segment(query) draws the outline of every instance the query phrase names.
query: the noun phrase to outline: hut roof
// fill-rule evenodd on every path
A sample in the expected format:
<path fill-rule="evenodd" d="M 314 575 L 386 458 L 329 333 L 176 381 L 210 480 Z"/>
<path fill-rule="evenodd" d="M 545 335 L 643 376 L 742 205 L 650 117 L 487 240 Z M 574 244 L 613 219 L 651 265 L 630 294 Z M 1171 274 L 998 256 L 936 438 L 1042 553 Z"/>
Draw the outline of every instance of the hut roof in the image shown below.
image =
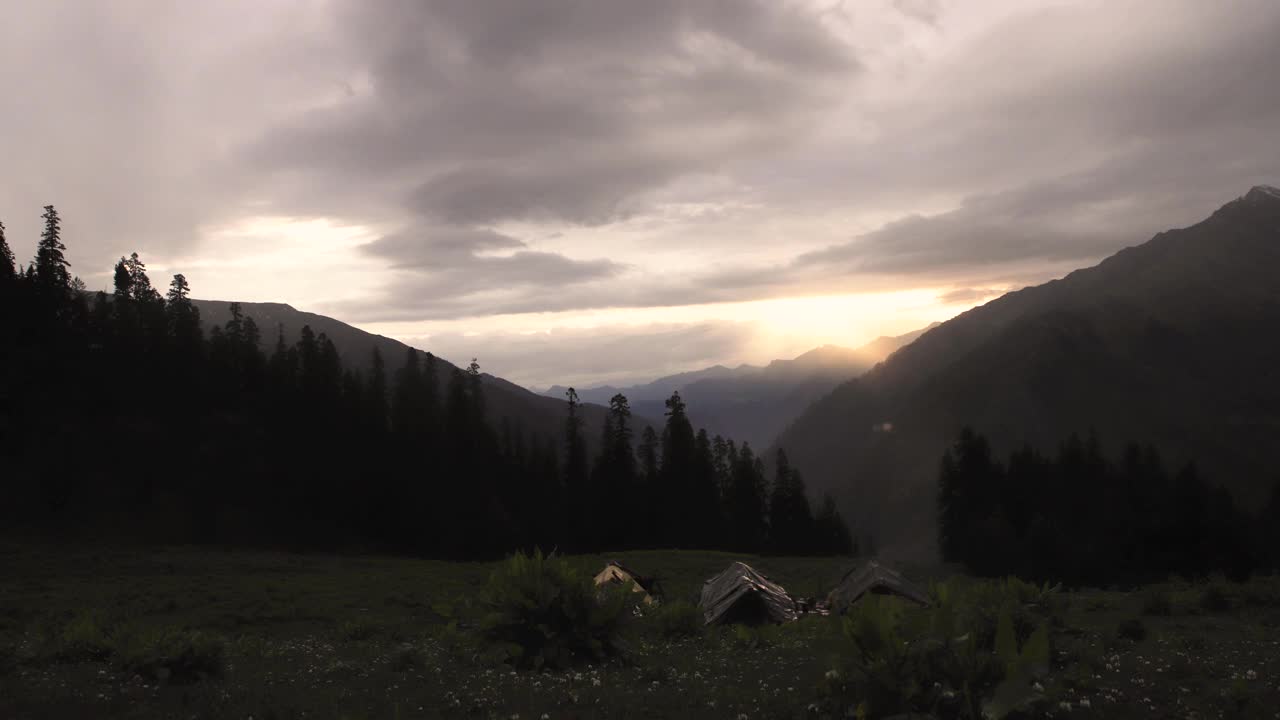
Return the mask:
<path fill-rule="evenodd" d="M 623 583 L 632 582 L 634 592 L 641 592 L 645 594 L 645 603 L 652 603 L 656 601 L 657 589 L 653 578 L 646 577 L 622 565 L 619 561 L 613 560 L 606 564 L 604 568 L 595 576 L 594 582 L 597 586 L 607 583 Z"/>
<path fill-rule="evenodd" d="M 864 595 L 869 594 L 887 594 L 899 596 L 918 604 L 927 606 L 931 604 L 927 592 L 907 579 L 899 572 L 876 561 L 871 561 L 861 567 L 849 570 L 828 597 L 829 603 L 833 610 L 842 612 Z"/>
<path fill-rule="evenodd" d="M 774 582 L 744 563 L 735 562 L 724 571 L 704 582 L 699 605 L 703 613 L 705 624 L 736 622 L 758 623 L 763 622 L 781 623 L 796 620 L 798 615 L 796 603 L 783 587 Z"/>

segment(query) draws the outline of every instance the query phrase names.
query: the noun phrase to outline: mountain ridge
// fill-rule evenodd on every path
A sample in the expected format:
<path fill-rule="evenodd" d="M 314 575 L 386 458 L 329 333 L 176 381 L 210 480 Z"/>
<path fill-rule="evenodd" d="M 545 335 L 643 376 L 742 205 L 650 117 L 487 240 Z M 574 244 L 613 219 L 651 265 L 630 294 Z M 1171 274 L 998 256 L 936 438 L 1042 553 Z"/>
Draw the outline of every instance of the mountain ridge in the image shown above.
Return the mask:
<path fill-rule="evenodd" d="M 1150 442 L 1175 462 L 1197 461 L 1210 478 L 1224 483 L 1245 506 L 1259 501 L 1264 487 L 1280 469 L 1280 451 L 1267 449 L 1266 437 L 1280 429 L 1280 342 L 1257 331 L 1280 323 L 1280 193 L 1259 185 L 1192 226 L 1167 231 L 1057 280 L 1012 292 L 961 314 L 926 333 L 859 378 L 843 384 L 809 408 L 777 439 L 796 465 L 805 469 L 812 488 L 840 493 L 842 509 L 888 542 L 913 543 L 928 551 L 933 531 L 931 489 L 941 454 L 965 423 L 988 435 L 1000 454 L 1026 443 L 1050 451 L 1070 433 L 1097 430 L 1104 443 Z M 892 422 L 893 432 L 875 430 Z"/>
<path fill-rule="evenodd" d="M 858 348 L 827 345 L 812 349 L 794 358 L 773 360 L 766 365 L 741 365 L 731 368 L 721 365 L 665 376 L 646 383 L 623 387 L 609 385 L 577 389 L 579 398 L 604 405 L 616 393 L 625 394 L 636 413 L 660 419 L 665 411 L 665 401 L 675 391 L 680 391 L 695 426 L 705 427 L 709 433 L 747 442 L 758 448 L 767 447 L 781 430 L 809 404 L 840 383 L 867 370 L 898 348 L 910 343 L 934 325 L 897 336 L 881 336 Z M 555 385 L 543 394 L 562 397 L 568 387 Z"/>

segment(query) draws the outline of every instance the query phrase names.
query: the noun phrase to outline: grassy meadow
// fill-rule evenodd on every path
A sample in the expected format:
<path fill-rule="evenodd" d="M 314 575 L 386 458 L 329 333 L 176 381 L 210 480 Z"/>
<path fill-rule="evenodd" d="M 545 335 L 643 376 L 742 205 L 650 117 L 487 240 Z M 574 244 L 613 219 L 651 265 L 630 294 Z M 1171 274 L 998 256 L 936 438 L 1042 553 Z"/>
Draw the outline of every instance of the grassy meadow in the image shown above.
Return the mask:
<path fill-rule="evenodd" d="M 824 681 L 849 646 L 837 618 L 808 617 L 786 627 L 700 631 L 685 618 L 636 618 L 625 658 L 561 670 L 517 670 L 495 658 L 475 633 L 479 595 L 496 565 L 375 557 L 185 549 L 118 550 L 2 544 L 0 553 L 0 718 L 170 717 L 175 718 L 802 718 L 833 714 Z M 1280 718 L 1280 578 L 1262 577 L 1243 584 L 1170 582 L 1132 590 L 1081 589 L 1063 593 L 1052 631 L 1053 665 L 1033 715 L 1060 717 Z M 592 573 L 614 556 L 641 572 L 660 575 L 669 603 L 696 600 L 701 581 L 742 558 L 801 596 L 820 597 L 852 563 L 841 558 L 759 558 L 715 552 L 652 551 L 573 557 L 570 562 Z M 902 568 L 923 582 L 947 578 L 945 568 Z"/>

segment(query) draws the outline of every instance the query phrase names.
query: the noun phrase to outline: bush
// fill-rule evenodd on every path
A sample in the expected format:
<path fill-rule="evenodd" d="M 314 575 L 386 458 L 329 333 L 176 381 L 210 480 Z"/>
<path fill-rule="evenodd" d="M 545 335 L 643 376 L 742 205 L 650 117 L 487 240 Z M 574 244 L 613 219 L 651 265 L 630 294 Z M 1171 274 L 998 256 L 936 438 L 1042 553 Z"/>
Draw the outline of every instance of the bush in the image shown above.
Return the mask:
<path fill-rule="evenodd" d="M 1219 581 L 1211 581 L 1201 593 L 1198 603 L 1201 610 L 1212 613 L 1225 612 L 1232 607 L 1223 582 Z"/>
<path fill-rule="evenodd" d="M 694 605 L 686 601 L 676 601 L 650 610 L 644 615 L 649 631 L 662 638 L 683 638 L 700 636 L 704 630 L 704 623 L 701 611 Z"/>
<path fill-rule="evenodd" d="M 1168 616 L 1172 614 L 1172 600 L 1169 593 L 1157 588 L 1149 588 L 1142 597 L 1141 611 L 1143 615 L 1150 616 Z"/>
<path fill-rule="evenodd" d="M 221 639 L 199 632 L 173 628 L 162 628 L 129 636 L 119 644 L 118 656 L 121 667 L 127 671 L 160 681 L 176 684 L 188 684 L 220 673 L 223 667 L 224 645 Z"/>
<path fill-rule="evenodd" d="M 51 655 L 60 662 L 77 662 L 103 660 L 109 657 L 114 651 L 114 639 L 106 621 L 101 613 L 95 610 L 78 611 L 52 638 L 53 649 Z"/>
<path fill-rule="evenodd" d="M 599 660 L 619 654 L 623 648 L 621 634 L 628 614 L 629 588 L 613 587 L 598 592 L 591 577 L 580 572 L 563 559 L 545 557 L 537 550 L 531 557 L 519 552 L 494 571 L 483 594 L 483 603 L 487 612 L 479 624 L 482 635 L 497 646 L 509 662 L 526 667 L 567 667 L 584 660 Z"/>
<path fill-rule="evenodd" d="M 1116 631 L 1117 637 L 1134 642 L 1140 642 L 1146 638 L 1147 631 L 1145 625 L 1141 619 L 1136 617 L 1125 620 L 1117 626 Z"/>
<path fill-rule="evenodd" d="M 349 642 L 357 642 L 371 639 L 382 633 L 384 628 L 376 623 L 362 618 L 343 621 L 339 626 L 338 633 L 340 638 Z"/>
<path fill-rule="evenodd" d="M 392 654 L 390 659 L 389 668 L 392 672 L 402 673 L 423 666 L 423 657 L 421 652 L 411 644 L 406 643 L 399 646 Z"/>
<path fill-rule="evenodd" d="M 916 608 L 893 599 L 871 596 L 859 601 L 842 621 L 842 631 L 848 642 L 839 666 L 827 673 L 823 688 L 834 706 L 829 708 L 840 717 L 852 706 L 855 712 L 872 718 L 905 713 L 923 713 L 937 717 L 1002 717 L 1041 698 L 1032 681 L 1049 672 L 1049 621 L 1044 619 L 1023 639 L 1019 639 L 1013 614 L 1021 605 L 1015 589 L 1006 583 L 977 583 L 966 586 L 935 586 L 933 608 Z M 996 595 L 1008 602 L 992 610 L 986 604 Z"/>

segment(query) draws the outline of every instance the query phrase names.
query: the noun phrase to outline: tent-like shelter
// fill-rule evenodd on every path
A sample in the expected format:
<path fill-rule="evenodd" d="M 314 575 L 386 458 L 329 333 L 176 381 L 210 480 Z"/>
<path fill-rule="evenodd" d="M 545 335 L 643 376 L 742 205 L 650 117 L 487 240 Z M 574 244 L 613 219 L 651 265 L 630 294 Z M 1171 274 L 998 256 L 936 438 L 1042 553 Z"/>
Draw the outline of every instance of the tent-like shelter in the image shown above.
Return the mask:
<path fill-rule="evenodd" d="M 931 604 L 928 594 L 925 590 L 907 580 L 901 573 L 883 565 L 876 561 L 870 561 L 861 567 L 849 570 L 828 597 L 828 604 L 834 612 L 842 612 L 866 594 L 895 595 L 924 606 Z"/>
<path fill-rule="evenodd" d="M 797 620 L 798 615 L 797 604 L 784 588 L 744 563 L 734 562 L 724 571 L 704 582 L 699 603 L 706 624 L 731 623 L 761 624 L 766 622 L 781 623 Z"/>
<path fill-rule="evenodd" d="M 594 577 L 594 584 L 598 586 L 609 584 L 623 584 L 630 583 L 634 592 L 644 593 L 643 602 L 650 605 L 657 603 L 660 593 L 655 581 L 651 578 L 646 577 L 624 566 L 616 560 L 612 560 Z"/>

